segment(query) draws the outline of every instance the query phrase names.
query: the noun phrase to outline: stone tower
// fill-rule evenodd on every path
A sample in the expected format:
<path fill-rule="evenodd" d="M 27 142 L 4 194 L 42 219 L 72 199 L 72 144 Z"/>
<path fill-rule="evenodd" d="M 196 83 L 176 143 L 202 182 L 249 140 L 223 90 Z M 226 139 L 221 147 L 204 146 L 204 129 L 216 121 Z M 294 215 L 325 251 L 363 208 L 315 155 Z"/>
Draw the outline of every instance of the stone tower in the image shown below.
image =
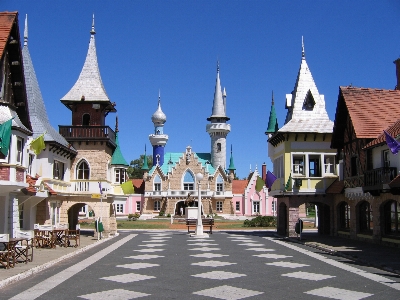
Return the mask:
<path fill-rule="evenodd" d="M 217 65 L 217 73 L 215 89 L 212 111 L 212 115 L 206 119 L 212 123 L 206 125 L 206 130 L 209 134 L 211 138 L 211 163 L 214 168 L 221 166 L 224 170 L 226 167 L 226 138 L 231 129 L 229 124 L 225 123 L 231 119 L 226 116 L 226 91 L 221 89 L 219 73 L 219 62 Z"/>
<path fill-rule="evenodd" d="M 168 140 L 168 135 L 163 133 L 163 128 L 166 121 L 166 116 L 163 112 L 161 108 L 161 98 L 159 92 L 158 103 L 158 107 L 156 111 L 152 116 L 151 119 L 154 125 L 154 133 L 149 135 L 149 140 L 153 147 L 153 166 L 157 165 L 162 166 L 164 162 L 164 152 L 165 146 Z"/>

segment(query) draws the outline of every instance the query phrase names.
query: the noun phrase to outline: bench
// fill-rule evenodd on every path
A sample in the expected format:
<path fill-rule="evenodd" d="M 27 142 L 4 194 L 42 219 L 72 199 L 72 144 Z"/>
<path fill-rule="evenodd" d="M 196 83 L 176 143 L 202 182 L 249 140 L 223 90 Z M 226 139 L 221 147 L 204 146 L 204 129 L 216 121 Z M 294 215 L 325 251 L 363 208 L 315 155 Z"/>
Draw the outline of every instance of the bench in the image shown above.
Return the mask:
<path fill-rule="evenodd" d="M 209 233 L 212 234 L 212 228 L 214 225 L 214 219 L 210 218 L 204 218 L 206 219 L 202 219 L 203 228 L 204 227 L 209 227 Z M 188 228 L 188 233 L 190 233 L 190 227 L 196 227 L 197 223 L 197 219 L 186 219 L 186 225 Z"/>

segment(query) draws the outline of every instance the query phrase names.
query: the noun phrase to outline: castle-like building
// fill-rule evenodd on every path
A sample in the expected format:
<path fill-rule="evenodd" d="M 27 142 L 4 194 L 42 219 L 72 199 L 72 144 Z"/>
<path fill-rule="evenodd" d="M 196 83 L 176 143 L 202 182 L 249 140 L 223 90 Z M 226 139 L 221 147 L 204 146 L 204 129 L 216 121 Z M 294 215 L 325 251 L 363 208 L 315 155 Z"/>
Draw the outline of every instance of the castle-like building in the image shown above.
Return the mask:
<path fill-rule="evenodd" d="M 226 91 L 221 89 L 219 65 L 218 65 L 212 112 L 211 116 L 207 120 L 211 122 L 205 127 L 211 138 L 211 148 L 209 153 L 195 152 L 190 145 L 182 152 L 166 152 L 165 148 L 169 137 L 164 132 L 164 125 L 167 119 L 161 107 L 161 99 L 159 95 L 157 111 L 150 117 L 154 125 L 154 132 L 148 136 L 153 149 L 153 167 L 149 170 L 146 156 L 143 166 L 145 187 L 143 199 L 137 197 L 136 209 L 144 215 L 162 211 L 166 214 L 178 215 L 189 206 L 197 206 L 198 190 L 198 182 L 196 178 L 196 173 L 201 173 L 203 177 L 201 184 L 201 196 L 203 208 L 203 214 L 233 214 L 234 210 L 232 203 L 232 183 L 235 171 L 232 159 L 230 166 L 226 169 L 226 138 L 231 129 L 227 123 L 229 119 L 226 115 Z"/>

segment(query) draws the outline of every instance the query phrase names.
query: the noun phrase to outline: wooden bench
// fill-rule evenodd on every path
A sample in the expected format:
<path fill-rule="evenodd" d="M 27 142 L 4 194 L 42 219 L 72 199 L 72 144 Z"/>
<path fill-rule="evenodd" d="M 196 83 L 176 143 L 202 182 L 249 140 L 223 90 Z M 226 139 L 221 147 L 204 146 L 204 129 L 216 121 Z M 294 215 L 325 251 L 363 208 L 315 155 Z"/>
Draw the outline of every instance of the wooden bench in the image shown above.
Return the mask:
<path fill-rule="evenodd" d="M 209 227 L 209 233 L 212 234 L 212 228 L 214 225 L 214 219 L 210 218 L 205 218 L 207 219 L 202 219 L 203 228 L 204 227 Z M 186 225 L 188 228 L 188 233 L 190 233 L 190 227 L 196 227 L 197 223 L 197 219 L 186 219 Z"/>

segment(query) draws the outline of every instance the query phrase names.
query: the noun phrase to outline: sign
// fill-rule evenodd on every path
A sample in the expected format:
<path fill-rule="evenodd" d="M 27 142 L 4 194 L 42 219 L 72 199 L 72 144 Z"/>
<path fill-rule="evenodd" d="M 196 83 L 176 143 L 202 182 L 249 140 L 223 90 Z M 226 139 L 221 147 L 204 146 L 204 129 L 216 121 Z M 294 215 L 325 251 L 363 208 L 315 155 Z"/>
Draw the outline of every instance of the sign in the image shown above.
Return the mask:
<path fill-rule="evenodd" d="M 97 199 L 100 199 L 102 195 L 100 194 L 93 194 L 92 193 L 91 198 Z"/>

